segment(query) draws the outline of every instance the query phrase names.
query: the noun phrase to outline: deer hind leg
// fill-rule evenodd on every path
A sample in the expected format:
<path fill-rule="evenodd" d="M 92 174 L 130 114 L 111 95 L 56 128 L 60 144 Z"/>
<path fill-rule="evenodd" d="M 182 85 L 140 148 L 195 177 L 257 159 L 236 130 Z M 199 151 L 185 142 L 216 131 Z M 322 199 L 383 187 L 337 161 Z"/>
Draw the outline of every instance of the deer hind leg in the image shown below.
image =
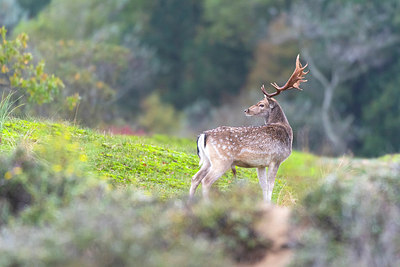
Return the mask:
<path fill-rule="evenodd" d="M 237 172 L 234 164 L 233 166 L 232 164 L 231 169 L 233 174 L 233 178 L 236 182 L 237 178 Z"/>
<path fill-rule="evenodd" d="M 209 199 L 209 191 L 213 183 L 219 179 L 230 167 L 230 165 L 225 166 L 224 164 L 213 164 L 213 165 L 202 181 L 202 191 L 204 199 L 207 200 Z"/>
<path fill-rule="evenodd" d="M 189 193 L 189 197 L 191 200 L 194 196 L 195 192 L 197 188 L 200 183 L 204 178 L 210 170 L 210 163 L 208 159 L 205 159 L 203 164 L 199 171 L 192 177 L 190 190 Z"/>

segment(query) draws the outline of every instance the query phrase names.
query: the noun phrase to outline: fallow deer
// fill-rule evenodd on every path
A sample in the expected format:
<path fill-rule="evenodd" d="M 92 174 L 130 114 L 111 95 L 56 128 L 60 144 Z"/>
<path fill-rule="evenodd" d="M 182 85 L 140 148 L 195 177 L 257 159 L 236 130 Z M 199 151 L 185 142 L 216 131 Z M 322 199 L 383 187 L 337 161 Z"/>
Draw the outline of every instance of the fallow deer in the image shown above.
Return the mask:
<path fill-rule="evenodd" d="M 300 90 L 300 83 L 308 81 L 303 78 L 308 72 L 303 71 L 308 65 L 302 66 L 298 55 L 296 61 L 296 67 L 294 72 L 284 86 L 280 87 L 275 83 L 270 84 L 277 90 L 270 94 L 266 92 L 264 85 L 260 88 L 265 96 L 261 101 L 245 110 L 246 116 L 259 116 L 263 117 L 266 125 L 249 127 L 230 127 L 224 126 L 214 129 L 206 131 L 199 135 L 197 142 L 197 148 L 200 159 L 200 169 L 192 178 L 190 190 L 190 199 L 192 199 L 199 184 L 202 183 L 202 189 L 203 197 L 207 199 L 211 185 L 223 175 L 227 170 L 231 169 L 235 172 L 235 166 L 250 168 L 257 168 L 259 183 L 262 189 L 264 200 L 270 202 L 274 185 L 275 178 L 279 167 L 282 162 L 288 158 L 292 151 L 293 131 L 281 107 L 273 97 L 288 89 L 294 88 Z M 266 172 L 266 167 L 268 167 L 268 175 Z"/>

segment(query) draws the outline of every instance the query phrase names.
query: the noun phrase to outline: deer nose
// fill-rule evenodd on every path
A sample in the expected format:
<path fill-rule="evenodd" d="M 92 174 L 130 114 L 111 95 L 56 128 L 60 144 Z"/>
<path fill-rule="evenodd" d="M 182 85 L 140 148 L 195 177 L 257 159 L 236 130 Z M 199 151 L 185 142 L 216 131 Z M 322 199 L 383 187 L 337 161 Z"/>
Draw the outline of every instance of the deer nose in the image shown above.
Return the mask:
<path fill-rule="evenodd" d="M 249 109 L 245 109 L 244 112 L 247 113 L 249 112 Z"/>

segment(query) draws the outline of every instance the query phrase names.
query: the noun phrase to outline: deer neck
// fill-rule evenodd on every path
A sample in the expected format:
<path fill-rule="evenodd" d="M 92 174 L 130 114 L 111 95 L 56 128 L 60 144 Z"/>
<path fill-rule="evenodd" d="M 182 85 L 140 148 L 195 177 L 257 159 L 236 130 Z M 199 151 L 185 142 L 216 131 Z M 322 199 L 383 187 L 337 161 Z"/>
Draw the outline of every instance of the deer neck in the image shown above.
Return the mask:
<path fill-rule="evenodd" d="M 284 124 L 290 127 L 289 123 L 281 107 L 278 103 L 276 103 L 274 108 L 273 108 L 269 114 L 269 115 L 264 117 L 265 124 L 275 123 L 279 123 Z"/>
<path fill-rule="evenodd" d="M 293 137 L 293 131 L 280 105 L 276 102 L 276 105 L 272 110 L 269 115 L 269 116 L 264 117 L 265 123 L 266 125 L 271 124 L 279 124 L 285 127 L 287 131 L 290 140 L 290 144 L 292 145 Z"/>

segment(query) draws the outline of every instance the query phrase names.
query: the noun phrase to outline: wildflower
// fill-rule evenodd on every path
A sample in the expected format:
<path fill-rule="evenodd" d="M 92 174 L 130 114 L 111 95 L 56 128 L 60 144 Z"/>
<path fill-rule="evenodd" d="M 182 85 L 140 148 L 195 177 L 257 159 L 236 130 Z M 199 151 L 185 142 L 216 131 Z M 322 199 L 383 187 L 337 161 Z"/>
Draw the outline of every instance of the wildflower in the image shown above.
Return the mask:
<path fill-rule="evenodd" d="M 104 83 L 100 81 L 99 80 L 96 84 L 96 87 L 100 89 L 102 89 L 104 87 Z"/>
<path fill-rule="evenodd" d="M 61 172 L 62 170 L 62 166 L 58 164 L 56 164 L 52 166 L 53 171 L 57 172 Z"/>
<path fill-rule="evenodd" d="M 65 140 L 70 140 L 71 139 L 71 135 L 68 133 L 64 135 Z"/>
<path fill-rule="evenodd" d="M 13 173 L 16 175 L 18 175 L 22 173 L 22 168 L 20 167 L 14 167 L 13 169 Z"/>
<path fill-rule="evenodd" d="M 7 180 L 11 179 L 13 175 L 12 174 L 10 171 L 7 171 L 4 176 L 5 179 Z"/>
<path fill-rule="evenodd" d="M 86 154 L 82 154 L 79 156 L 79 160 L 82 162 L 86 162 L 87 160 L 87 155 Z"/>

